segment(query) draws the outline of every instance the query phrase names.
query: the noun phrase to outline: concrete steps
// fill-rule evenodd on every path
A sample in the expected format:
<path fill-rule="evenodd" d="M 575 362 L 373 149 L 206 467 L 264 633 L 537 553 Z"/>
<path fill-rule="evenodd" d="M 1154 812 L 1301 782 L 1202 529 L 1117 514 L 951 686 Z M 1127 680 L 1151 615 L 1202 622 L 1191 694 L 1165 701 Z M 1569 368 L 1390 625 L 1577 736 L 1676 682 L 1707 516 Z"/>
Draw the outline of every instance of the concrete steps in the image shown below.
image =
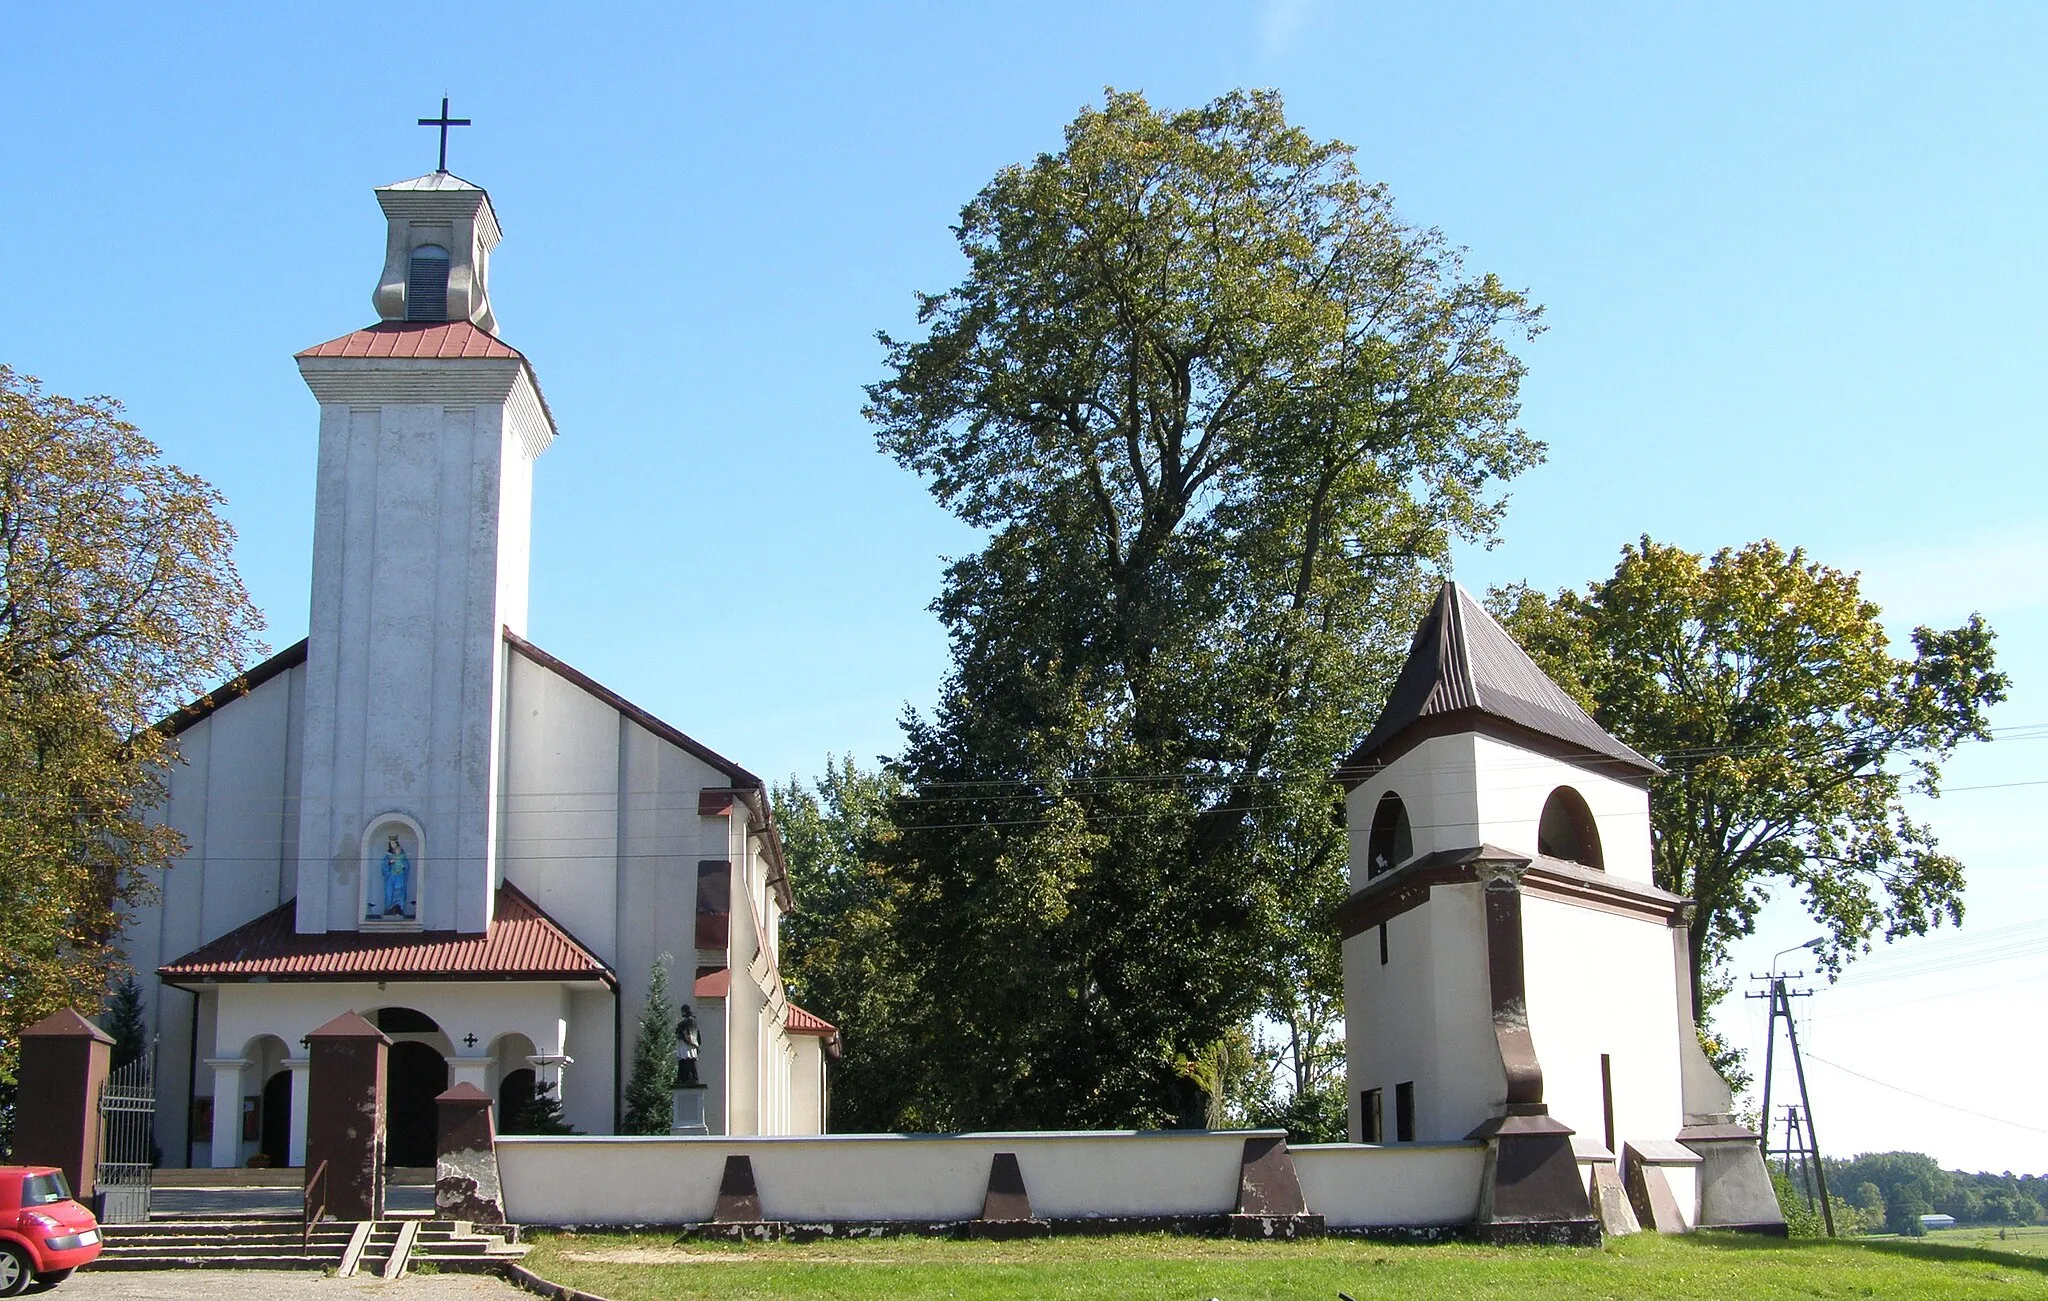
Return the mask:
<path fill-rule="evenodd" d="M 327 1269 L 336 1267 L 349 1243 L 354 1225 L 330 1222 L 316 1226 L 309 1242 L 303 1246 L 299 1221 L 270 1218 L 241 1220 L 167 1220 L 138 1225 L 106 1225 L 102 1230 L 105 1245 L 100 1257 L 87 1268 L 95 1270 L 132 1270 L 191 1268 L 251 1269 Z"/>
<path fill-rule="evenodd" d="M 394 1279 L 419 1262 L 461 1270 L 521 1259 L 529 1249 L 517 1244 L 517 1228 L 502 1227 L 481 1233 L 465 1222 L 429 1221 L 411 1218 L 352 1223 L 329 1221 L 315 1226 L 310 1242 L 302 1243 L 300 1222 L 275 1216 L 243 1219 L 162 1220 L 143 1225 L 110 1225 L 103 1228 L 105 1247 L 92 1270 L 233 1269 L 291 1269 L 330 1270 L 343 1277 L 361 1273 Z"/>

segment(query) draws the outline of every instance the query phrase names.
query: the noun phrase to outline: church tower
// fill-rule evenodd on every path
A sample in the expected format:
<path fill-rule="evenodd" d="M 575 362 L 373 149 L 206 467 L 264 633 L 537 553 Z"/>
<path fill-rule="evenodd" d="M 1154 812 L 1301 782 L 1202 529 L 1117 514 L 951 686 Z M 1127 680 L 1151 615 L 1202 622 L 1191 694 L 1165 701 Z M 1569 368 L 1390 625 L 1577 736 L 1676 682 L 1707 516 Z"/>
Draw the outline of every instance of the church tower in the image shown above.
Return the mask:
<path fill-rule="evenodd" d="M 352 930 L 486 931 L 498 878 L 498 792 L 507 632 L 526 630 L 532 465 L 556 433 L 529 362 L 497 337 L 488 292 L 488 261 L 501 233 L 486 191 L 444 170 L 376 190 L 387 223 L 386 256 L 372 298 L 380 322 L 297 354 L 297 366 L 321 405 L 310 631 L 307 649 L 298 841 L 296 928 L 301 933 Z"/>
<path fill-rule="evenodd" d="M 1337 915 L 1343 941 L 1351 1136 L 1365 1143 L 1487 1142 L 1481 1231 L 1572 1239 L 1591 1214 L 1588 1192 L 1628 1167 L 1631 1190 L 1665 1188 L 1658 1227 L 1768 1227 L 1775 1216 L 1754 1135 L 1733 1127 L 1729 1091 L 1699 1047 L 1691 1013 L 1688 900 L 1657 887 L 1652 874 L 1648 783 L 1661 769 L 1607 732 L 1546 675 L 1466 591 L 1448 582 L 1420 626 L 1379 722 L 1336 774 L 1346 789 L 1352 893 Z"/>

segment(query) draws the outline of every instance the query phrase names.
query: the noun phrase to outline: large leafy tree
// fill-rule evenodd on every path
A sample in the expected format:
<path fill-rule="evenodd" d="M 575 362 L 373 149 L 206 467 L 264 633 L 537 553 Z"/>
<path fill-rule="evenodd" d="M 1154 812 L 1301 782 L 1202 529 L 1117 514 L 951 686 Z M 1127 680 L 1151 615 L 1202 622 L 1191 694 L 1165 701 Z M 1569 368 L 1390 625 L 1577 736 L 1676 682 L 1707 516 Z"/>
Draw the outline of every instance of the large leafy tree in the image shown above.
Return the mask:
<path fill-rule="evenodd" d="M 1910 791 L 1938 795 L 1942 760 L 1962 741 L 1991 739 L 1985 710 L 2005 697 L 2009 680 L 1996 670 L 1992 630 L 1976 615 L 1952 630 L 1914 629 L 1910 655 L 1895 655 L 1877 606 L 1862 596 L 1857 578 L 1766 540 L 1705 556 L 1645 538 L 1624 548 L 1613 577 L 1550 597 L 1522 586 L 1494 593 L 1494 604 L 1509 628 L 1558 681 L 1579 692 L 1601 724 L 1667 769 L 1652 785 L 1651 826 L 1657 883 L 1697 901 L 1691 936 L 1696 1013 L 1726 986 L 1718 971 L 1731 941 L 1748 933 L 1774 889 L 1792 887 L 1829 936 L 1819 959 L 1833 971 L 1881 935 L 1888 940 L 1962 918 L 1963 864 L 1940 850 L 1930 825 L 1909 816 L 1903 797 Z"/>
<path fill-rule="evenodd" d="M 1455 539 L 1490 538 L 1503 508 L 1497 489 L 1542 452 L 1515 424 L 1522 367 L 1510 345 L 1537 323 L 1525 296 L 1464 268 L 1460 252 L 1435 231 L 1404 224 L 1384 189 L 1358 178 L 1348 145 L 1317 141 L 1287 122 L 1277 94 L 1239 91 L 1197 109 L 1163 113 L 1135 94 L 1113 93 L 1068 125 L 1062 150 L 1001 171 L 964 210 L 956 234 L 969 266 L 959 285 L 921 300 L 921 338 L 885 338 L 889 374 L 868 390 L 880 444 L 988 542 L 950 567 L 935 608 L 949 631 L 954 664 L 934 713 L 909 717 L 889 840 L 876 854 L 891 896 L 905 1045 L 894 1122 L 923 1127 L 1197 1122 L 1204 1094 L 1185 1069 L 1261 1009 L 1305 1017 L 1334 1008 L 1338 963 L 1329 914 L 1344 890 L 1343 842 L 1326 773 L 1364 728 Z"/>
<path fill-rule="evenodd" d="M 917 1048 L 906 1036 L 905 1004 L 919 995 L 907 985 L 895 934 L 898 883 L 878 862 L 890 839 L 889 807 L 903 787 L 887 769 L 863 769 L 848 756 L 829 761 L 825 775 L 807 786 L 793 777 L 772 793 L 798 910 L 783 923 L 784 976 L 792 999 L 836 1024 L 847 1050 L 833 1070 L 831 1129 L 850 1132 L 882 1130 L 899 1125 L 909 1102 L 906 1087 Z"/>
<path fill-rule="evenodd" d="M 169 866 L 184 847 L 179 835 L 151 817 L 162 798 L 168 740 L 154 724 L 258 653 L 259 620 L 231 560 L 234 531 L 219 517 L 220 495 L 200 480 L 166 463 L 109 398 L 74 400 L 44 393 L 37 382 L 0 365 L 0 794 L 0 1079 L 11 1078 L 20 1028 L 61 1007 L 98 1008 L 119 962 L 113 946 L 124 909 L 148 890 L 147 869 Z"/>

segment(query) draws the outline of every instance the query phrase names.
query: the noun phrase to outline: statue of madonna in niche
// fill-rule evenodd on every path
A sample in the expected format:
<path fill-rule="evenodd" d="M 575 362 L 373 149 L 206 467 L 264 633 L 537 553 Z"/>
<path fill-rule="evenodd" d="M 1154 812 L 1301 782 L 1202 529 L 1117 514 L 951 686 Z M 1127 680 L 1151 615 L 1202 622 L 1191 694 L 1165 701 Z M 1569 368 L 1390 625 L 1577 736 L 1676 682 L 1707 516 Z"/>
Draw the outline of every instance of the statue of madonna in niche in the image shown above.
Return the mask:
<path fill-rule="evenodd" d="M 366 881 L 365 921 L 409 922 L 417 919 L 417 840 L 408 826 L 386 824 L 373 834 L 369 858 L 370 874 Z"/>

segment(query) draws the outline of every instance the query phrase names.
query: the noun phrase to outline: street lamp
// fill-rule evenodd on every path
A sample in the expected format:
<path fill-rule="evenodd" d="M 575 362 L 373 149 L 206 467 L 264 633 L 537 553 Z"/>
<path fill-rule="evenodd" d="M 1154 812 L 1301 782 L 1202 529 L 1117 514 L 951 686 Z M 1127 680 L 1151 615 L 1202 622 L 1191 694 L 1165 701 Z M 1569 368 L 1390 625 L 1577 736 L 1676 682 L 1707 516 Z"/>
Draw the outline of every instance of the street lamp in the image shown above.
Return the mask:
<path fill-rule="evenodd" d="M 1774 976 L 1778 960 L 1786 954 L 1798 951 L 1819 949 L 1827 940 L 1827 936 L 1817 936 L 1805 942 L 1777 952 L 1773 957 L 1770 969 Z"/>

